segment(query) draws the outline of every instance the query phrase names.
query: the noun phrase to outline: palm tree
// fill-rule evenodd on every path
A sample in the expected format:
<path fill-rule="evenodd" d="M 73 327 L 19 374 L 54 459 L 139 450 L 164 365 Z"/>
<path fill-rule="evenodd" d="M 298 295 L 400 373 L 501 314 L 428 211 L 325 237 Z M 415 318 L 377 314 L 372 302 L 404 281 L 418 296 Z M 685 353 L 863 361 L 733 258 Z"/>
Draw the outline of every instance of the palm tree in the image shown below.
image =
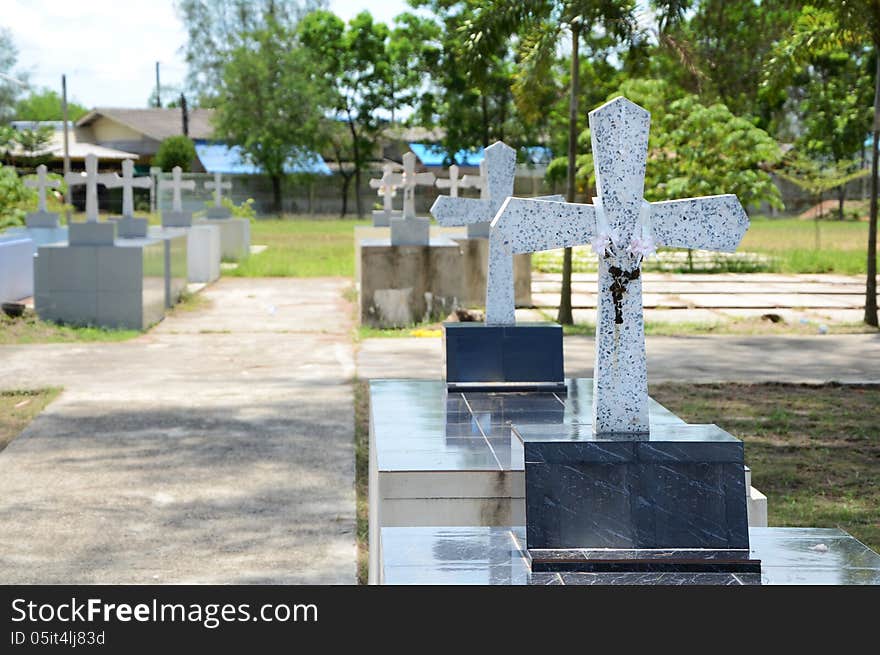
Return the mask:
<path fill-rule="evenodd" d="M 568 38 L 571 50 L 568 133 L 566 200 L 574 203 L 576 195 L 576 170 L 580 85 L 579 51 L 582 38 L 597 30 L 621 40 L 633 34 L 636 28 L 636 0 L 536 0 L 528 2 L 511 2 L 507 0 L 487 0 L 463 26 L 467 51 L 479 56 L 493 51 L 501 44 L 507 43 L 514 34 L 519 36 L 518 48 L 521 65 L 516 74 L 513 92 L 519 106 L 528 106 L 530 100 L 538 95 L 535 91 L 549 77 L 562 40 Z M 570 247 L 564 251 L 562 287 L 557 321 L 562 324 L 573 324 L 571 296 L 572 255 Z M 679 15 L 689 0 L 657 0 L 653 3 L 666 16 Z"/>

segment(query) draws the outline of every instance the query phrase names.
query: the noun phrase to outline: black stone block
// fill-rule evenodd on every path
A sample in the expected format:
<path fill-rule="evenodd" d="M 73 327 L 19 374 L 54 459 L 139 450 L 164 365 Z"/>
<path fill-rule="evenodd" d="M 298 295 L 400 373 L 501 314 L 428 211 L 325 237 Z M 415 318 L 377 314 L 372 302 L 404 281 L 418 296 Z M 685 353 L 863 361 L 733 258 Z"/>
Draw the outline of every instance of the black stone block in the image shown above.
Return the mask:
<path fill-rule="evenodd" d="M 657 425 L 649 435 L 594 435 L 587 425 L 514 425 L 514 431 L 523 442 L 525 465 L 527 540 L 528 549 L 749 549 L 742 442 L 714 425 Z"/>
<path fill-rule="evenodd" d="M 565 389 L 563 364 L 562 327 L 551 323 L 529 323 L 512 326 L 488 326 L 483 323 L 459 322 L 444 324 L 444 343 L 446 380 L 449 388 L 474 389 Z"/>

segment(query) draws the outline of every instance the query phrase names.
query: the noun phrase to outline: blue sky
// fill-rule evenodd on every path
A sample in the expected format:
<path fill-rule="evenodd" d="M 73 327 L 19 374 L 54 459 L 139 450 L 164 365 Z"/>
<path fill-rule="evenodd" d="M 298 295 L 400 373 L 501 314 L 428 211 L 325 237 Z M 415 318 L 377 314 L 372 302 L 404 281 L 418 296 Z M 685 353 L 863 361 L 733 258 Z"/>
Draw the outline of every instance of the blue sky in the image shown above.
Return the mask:
<path fill-rule="evenodd" d="M 185 32 L 175 13 L 172 0 L 87 0 L 75 3 L 58 0 L 4 0 L 0 24 L 10 28 L 19 53 L 17 69 L 29 72 L 31 84 L 60 90 L 60 75 L 67 74 L 69 97 L 88 107 L 99 106 L 134 107 L 145 106 L 154 86 L 155 62 L 159 60 L 162 84 L 177 85 L 185 78 L 186 68 L 180 49 L 185 41 Z M 346 20 L 368 8 L 376 19 L 387 22 L 407 8 L 405 0 L 329 0 L 330 8 Z"/>

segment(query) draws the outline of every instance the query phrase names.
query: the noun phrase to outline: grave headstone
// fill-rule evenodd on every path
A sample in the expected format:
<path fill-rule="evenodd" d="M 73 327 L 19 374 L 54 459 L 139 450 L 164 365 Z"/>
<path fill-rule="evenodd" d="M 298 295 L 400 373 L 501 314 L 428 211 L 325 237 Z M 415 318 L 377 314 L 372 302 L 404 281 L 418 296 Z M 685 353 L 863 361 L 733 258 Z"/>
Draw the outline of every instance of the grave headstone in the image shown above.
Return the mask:
<path fill-rule="evenodd" d="M 122 162 L 122 176 L 115 175 L 105 184 L 109 188 L 115 188 L 122 187 L 122 217 L 117 221 L 118 229 L 118 236 L 122 238 L 141 238 L 146 237 L 148 228 L 148 219 L 134 217 L 134 211 L 133 188 L 152 188 L 152 179 L 148 177 L 134 177 L 134 162 L 128 158 Z"/>
<path fill-rule="evenodd" d="M 396 190 L 397 188 L 393 182 L 394 174 L 401 168 L 390 163 L 383 164 L 383 173 L 381 178 L 374 178 L 369 181 L 370 187 L 377 190 L 377 194 L 383 199 L 383 208 L 380 210 L 373 210 L 372 214 L 374 227 L 390 227 L 390 222 L 391 218 L 398 218 L 402 216 L 402 212 L 398 210 L 393 210 L 393 200 L 396 196 Z"/>
<path fill-rule="evenodd" d="M 415 189 L 419 186 L 434 186 L 435 178 L 434 174 L 429 172 L 416 173 L 416 157 L 414 153 L 408 152 L 403 155 L 403 172 L 390 175 L 390 183 L 403 190 L 404 195 L 402 217 L 390 219 L 392 245 L 428 245 L 430 241 L 430 219 L 426 217 L 417 217 L 415 209 Z"/>
<path fill-rule="evenodd" d="M 203 184 L 206 190 L 213 190 L 213 196 L 214 202 L 213 206 L 209 207 L 206 214 L 209 219 L 221 219 L 230 218 L 232 215 L 230 210 L 222 204 L 223 193 L 223 189 L 232 190 L 232 182 L 222 182 L 222 173 L 215 171 L 213 181 L 207 181 Z"/>
<path fill-rule="evenodd" d="M 97 186 L 112 184 L 115 179 L 115 174 L 98 174 L 98 157 L 91 153 L 85 156 L 85 170 L 80 173 L 69 172 L 64 176 L 68 186 L 84 185 L 86 193 L 86 222 L 74 222 L 69 225 L 69 244 L 74 245 L 112 245 L 115 239 L 117 225 L 113 222 L 99 222 Z"/>
<path fill-rule="evenodd" d="M 480 200 L 489 200 L 491 196 L 488 171 L 489 165 L 489 160 L 484 155 L 484 159 L 479 163 L 479 175 L 465 175 L 463 178 L 463 186 L 477 189 L 480 193 Z M 467 228 L 469 237 L 488 238 L 490 229 L 491 217 L 489 220 L 468 224 Z M 511 179 L 510 194 L 508 195 L 513 195 L 513 182 Z"/>
<path fill-rule="evenodd" d="M 189 227 L 192 223 L 192 212 L 183 210 L 182 201 L 182 190 L 195 190 L 195 180 L 182 180 L 182 168 L 176 165 L 172 170 L 172 179 L 160 179 L 158 187 L 160 192 L 170 189 L 172 194 L 172 210 L 162 210 L 162 225 L 165 227 Z"/>
<path fill-rule="evenodd" d="M 54 188 L 58 188 L 61 184 L 60 180 L 49 178 L 47 172 L 47 167 L 42 164 L 37 167 L 37 175 L 36 179 L 27 179 L 23 182 L 26 186 L 37 189 L 38 197 L 38 208 L 36 212 L 31 212 L 26 215 L 26 227 L 31 228 L 59 228 L 59 218 L 58 213 L 48 211 L 46 200 L 46 195 L 47 189 Z"/>

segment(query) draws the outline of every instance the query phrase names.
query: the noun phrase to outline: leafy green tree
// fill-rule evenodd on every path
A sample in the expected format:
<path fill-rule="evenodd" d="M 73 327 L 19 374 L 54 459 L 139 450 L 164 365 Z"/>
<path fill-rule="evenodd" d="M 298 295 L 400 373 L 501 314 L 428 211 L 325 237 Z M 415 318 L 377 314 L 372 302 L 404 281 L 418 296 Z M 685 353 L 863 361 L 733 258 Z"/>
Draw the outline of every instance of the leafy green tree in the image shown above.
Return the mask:
<path fill-rule="evenodd" d="M 5 27 L 0 27 L 0 124 L 4 124 L 14 117 L 14 109 L 16 100 L 26 85 L 15 81 L 27 76 L 13 74 L 13 69 L 17 61 L 18 51 L 14 43 L 11 31 Z"/>
<path fill-rule="evenodd" d="M 48 126 L 39 126 L 33 129 L 16 130 L 12 138 L 19 147 L 20 154 L 15 157 L 16 162 L 24 166 L 35 167 L 51 160 L 52 156 L 48 149 L 54 135 L 54 129 Z"/>
<path fill-rule="evenodd" d="M 305 50 L 296 46 L 294 31 L 270 17 L 265 20 L 265 26 L 247 37 L 249 45 L 241 46 L 230 53 L 224 66 L 215 122 L 217 136 L 228 143 L 238 145 L 251 161 L 268 175 L 272 183 L 274 212 L 282 211 L 282 184 L 287 166 L 306 162 L 312 150 L 318 146 L 319 126 L 327 93 L 326 82 L 314 73 Z"/>
<path fill-rule="evenodd" d="M 14 115 L 16 120 L 35 121 L 63 121 L 62 100 L 60 94 L 53 90 L 45 88 L 37 91 L 32 91 L 29 95 L 18 100 L 15 106 Z M 75 102 L 68 101 L 68 120 L 76 121 L 88 112 L 87 108 Z"/>
<path fill-rule="evenodd" d="M 287 29 L 293 29 L 302 16 L 315 9 L 326 8 L 327 0 L 175 0 L 175 7 L 188 35 L 185 47 L 185 56 L 188 66 L 187 86 L 199 96 L 199 105 L 207 107 L 213 106 L 221 88 L 225 63 L 232 52 L 255 44 L 254 35 L 264 28 L 269 20 Z"/>
<path fill-rule="evenodd" d="M 878 208 L 878 167 L 880 156 L 880 3 L 876 0 L 812 0 L 811 4 L 804 6 L 792 31 L 779 45 L 773 58 L 769 60 L 767 68 L 771 71 L 782 69 L 807 61 L 812 57 L 849 49 L 860 48 L 873 51 L 874 67 L 874 85 L 872 139 L 872 159 L 869 222 L 865 311 L 864 321 L 870 325 L 878 327 L 877 287 L 877 230 Z"/>
<path fill-rule="evenodd" d="M 14 167 L 0 165 L 0 228 L 24 224 L 25 208 L 29 203 L 35 202 L 37 196 L 36 191 L 24 185 Z"/>
<path fill-rule="evenodd" d="M 360 12 L 347 25 L 331 11 L 314 11 L 301 20 L 298 30 L 299 38 L 309 55 L 309 66 L 320 72 L 329 88 L 333 117 L 346 125 L 350 134 L 351 158 L 354 171 L 356 208 L 358 216 L 364 216 L 364 208 L 361 196 L 362 176 L 372 158 L 372 151 L 383 124 L 381 113 L 391 105 L 388 99 L 389 79 L 390 73 L 387 65 L 390 30 L 386 25 L 374 22 L 369 12 Z"/>
<path fill-rule="evenodd" d="M 176 166 L 180 166 L 184 172 L 189 172 L 196 157 L 195 147 L 192 141 L 189 137 L 182 135 L 175 135 L 162 141 L 153 160 L 153 164 L 159 167 L 164 171 L 169 172 Z"/>

